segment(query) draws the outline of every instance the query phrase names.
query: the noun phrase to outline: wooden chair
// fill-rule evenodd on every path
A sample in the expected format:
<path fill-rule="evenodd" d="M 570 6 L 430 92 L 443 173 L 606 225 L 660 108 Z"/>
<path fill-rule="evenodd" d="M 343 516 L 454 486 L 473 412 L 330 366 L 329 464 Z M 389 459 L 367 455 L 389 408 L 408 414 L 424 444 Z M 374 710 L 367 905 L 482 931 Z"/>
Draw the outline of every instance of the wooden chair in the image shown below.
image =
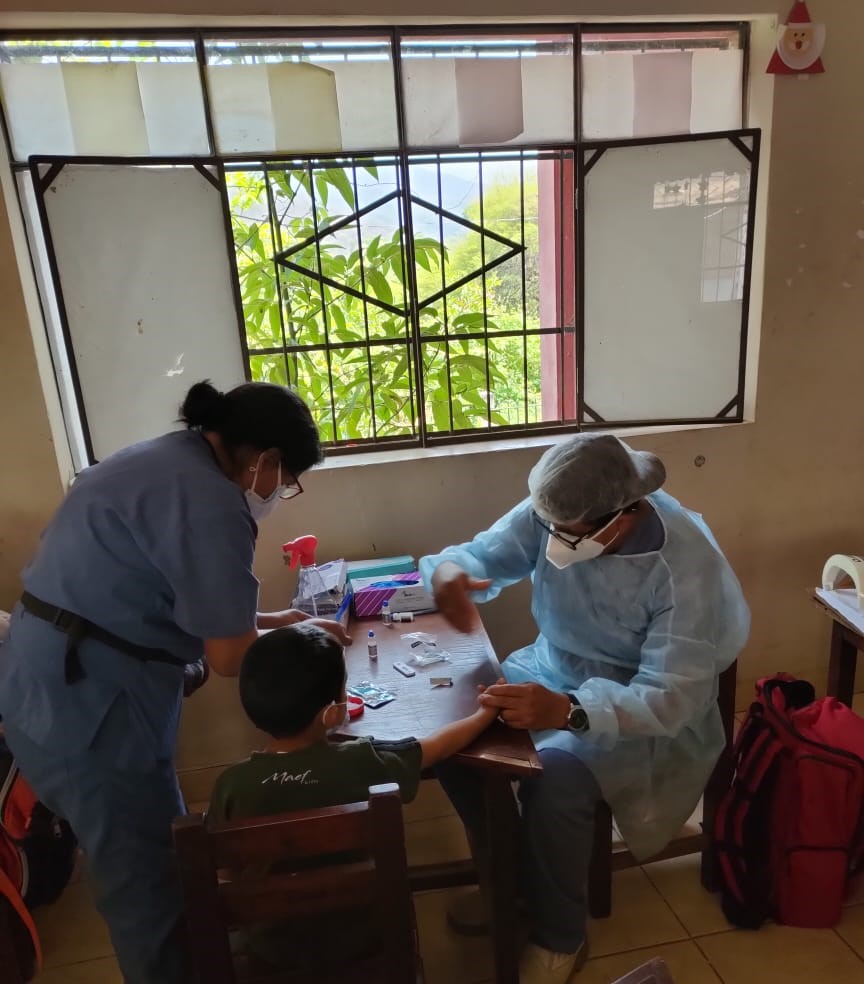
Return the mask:
<path fill-rule="evenodd" d="M 368 802 L 231 823 L 208 828 L 201 814 L 180 818 L 172 826 L 184 893 L 191 960 L 201 984 L 238 984 L 242 981 L 302 983 L 355 980 L 378 984 L 417 984 L 423 980 L 407 866 L 399 786 L 389 784 L 371 787 Z M 328 967 L 325 958 L 304 978 L 232 956 L 228 931 L 247 926 L 325 918 L 337 926 L 362 912 L 371 917 L 378 945 L 368 959 L 352 961 L 350 966 Z M 220 869 L 255 874 L 220 883 L 217 873 Z M 326 863 L 335 855 L 349 856 L 350 862 Z"/>
<path fill-rule="evenodd" d="M 698 853 L 702 854 L 701 877 L 703 886 L 709 891 L 715 891 L 719 885 L 713 846 L 713 835 L 716 813 L 723 794 L 729 787 L 733 769 L 732 757 L 737 669 L 737 662 L 721 674 L 719 680 L 718 702 L 726 738 L 726 745 L 705 789 L 702 802 L 701 829 L 685 830 L 659 854 L 647 861 L 639 862 L 626 847 L 613 845 L 613 823 L 610 807 L 602 801 L 596 810 L 594 842 L 589 877 L 589 908 L 593 918 L 606 918 L 611 914 L 612 876 L 614 871 L 662 860 Z"/>
<path fill-rule="evenodd" d="M 667 966 L 663 960 L 654 959 L 613 982 L 611 984 L 674 984 Z"/>

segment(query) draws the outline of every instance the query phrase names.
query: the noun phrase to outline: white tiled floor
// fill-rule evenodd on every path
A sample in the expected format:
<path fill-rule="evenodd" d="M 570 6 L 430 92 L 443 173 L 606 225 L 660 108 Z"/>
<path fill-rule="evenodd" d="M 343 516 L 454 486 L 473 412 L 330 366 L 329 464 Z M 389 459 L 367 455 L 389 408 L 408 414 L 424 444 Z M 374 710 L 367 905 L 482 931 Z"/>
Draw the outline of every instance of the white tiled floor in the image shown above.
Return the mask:
<path fill-rule="evenodd" d="M 590 924 L 591 959 L 579 977 L 580 984 L 607 984 L 655 955 L 666 960 L 678 984 L 864 984 L 864 891 L 852 896 L 838 929 L 812 931 L 769 926 L 756 933 L 730 930 L 716 898 L 704 892 L 699 883 L 699 858 L 694 856 L 632 869 L 615 874 L 612 918 Z M 37 977 L 38 984 L 122 984 L 104 927 L 93 910 L 86 879 L 72 884 L 57 905 L 37 912 L 44 945 L 46 970 Z M 490 980 L 492 971 L 488 940 L 459 937 L 445 926 L 446 906 L 458 890 L 427 893 L 417 897 L 416 904 L 428 984 L 479 984 Z M 465 856 L 464 835 L 437 783 L 424 783 L 419 798 L 406 811 L 409 856 L 413 862 Z M 204 783 L 187 787 L 200 791 Z"/>

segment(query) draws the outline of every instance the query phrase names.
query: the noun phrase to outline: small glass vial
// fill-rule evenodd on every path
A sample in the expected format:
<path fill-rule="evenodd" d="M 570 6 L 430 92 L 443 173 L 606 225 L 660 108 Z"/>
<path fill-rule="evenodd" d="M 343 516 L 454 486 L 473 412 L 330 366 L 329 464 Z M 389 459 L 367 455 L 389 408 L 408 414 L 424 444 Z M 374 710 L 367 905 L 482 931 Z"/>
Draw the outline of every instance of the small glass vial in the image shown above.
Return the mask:
<path fill-rule="evenodd" d="M 389 606 L 389 602 L 385 600 L 382 604 L 381 613 L 381 618 L 384 625 L 388 627 L 392 627 L 393 618 Z"/>
<path fill-rule="evenodd" d="M 368 633 L 368 639 L 367 646 L 369 659 L 376 662 L 378 658 L 378 647 L 374 631 L 370 630 Z"/>

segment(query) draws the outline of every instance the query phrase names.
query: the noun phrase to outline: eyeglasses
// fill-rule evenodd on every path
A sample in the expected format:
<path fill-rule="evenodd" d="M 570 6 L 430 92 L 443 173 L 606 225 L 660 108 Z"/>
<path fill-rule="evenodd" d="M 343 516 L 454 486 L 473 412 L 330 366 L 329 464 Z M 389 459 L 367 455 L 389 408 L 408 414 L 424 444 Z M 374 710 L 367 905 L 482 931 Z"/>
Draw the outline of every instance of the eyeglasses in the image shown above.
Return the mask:
<path fill-rule="evenodd" d="M 624 514 L 636 511 L 639 506 L 639 501 L 626 507 L 598 519 L 592 529 L 581 535 L 568 535 L 558 530 L 552 525 L 543 521 L 535 511 L 533 515 L 535 522 L 551 536 L 559 542 L 574 550 L 585 540 L 593 537 L 604 530 Z"/>
<path fill-rule="evenodd" d="M 289 472 L 291 480 L 279 493 L 279 499 L 284 500 L 291 499 L 303 493 L 303 488 L 298 478 Z"/>

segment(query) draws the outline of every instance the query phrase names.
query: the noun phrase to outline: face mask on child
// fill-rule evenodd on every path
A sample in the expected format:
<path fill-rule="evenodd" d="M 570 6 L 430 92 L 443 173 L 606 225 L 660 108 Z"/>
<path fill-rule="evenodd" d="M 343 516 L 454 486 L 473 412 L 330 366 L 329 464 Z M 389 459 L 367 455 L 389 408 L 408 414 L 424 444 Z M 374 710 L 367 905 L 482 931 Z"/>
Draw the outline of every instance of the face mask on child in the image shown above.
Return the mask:
<path fill-rule="evenodd" d="M 332 702 L 326 707 L 322 713 L 322 723 L 328 736 L 332 734 L 349 723 L 348 703 L 346 702 Z M 335 708 L 337 712 L 336 714 L 331 713 L 331 708 Z"/>

